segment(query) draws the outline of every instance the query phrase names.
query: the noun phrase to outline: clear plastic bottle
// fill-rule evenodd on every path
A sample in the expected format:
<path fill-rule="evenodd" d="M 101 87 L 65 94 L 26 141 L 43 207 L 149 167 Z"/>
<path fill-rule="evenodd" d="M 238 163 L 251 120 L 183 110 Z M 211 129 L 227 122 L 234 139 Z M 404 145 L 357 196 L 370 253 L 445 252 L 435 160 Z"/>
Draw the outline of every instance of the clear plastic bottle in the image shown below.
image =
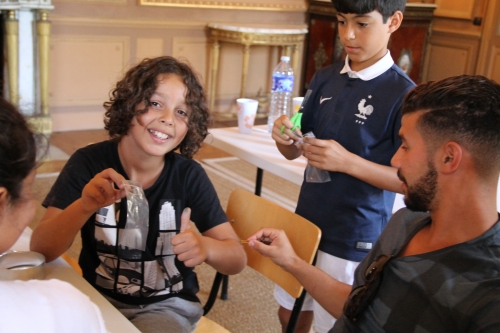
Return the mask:
<path fill-rule="evenodd" d="M 271 99 L 268 120 L 268 132 L 271 133 L 275 120 L 284 114 L 290 117 L 291 111 L 292 95 L 294 84 L 294 75 L 293 70 L 290 64 L 290 56 L 282 56 L 281 61 L 274 70 L 272 76 L 272 80 Z"/>

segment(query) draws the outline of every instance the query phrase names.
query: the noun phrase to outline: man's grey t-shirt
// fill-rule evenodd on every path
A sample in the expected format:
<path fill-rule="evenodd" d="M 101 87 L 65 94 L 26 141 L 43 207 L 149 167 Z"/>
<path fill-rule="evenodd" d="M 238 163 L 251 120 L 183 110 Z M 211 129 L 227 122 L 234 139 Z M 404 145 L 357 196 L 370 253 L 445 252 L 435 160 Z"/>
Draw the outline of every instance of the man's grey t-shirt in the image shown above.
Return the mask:
<path fill-rule="evenodd" d="M 473 240 L 435 251 L 413 256 L 397 257 L 388 262 L 382 273 L 382 282 L 376 296 L 355 324 L 342 315 L 330 332 L 453 332 L 500 332 L 500 223 L 496 223 L 491 229 Z M 379 254 L 390 254 L 397 256 L 416 232 L 431 221 L 429 214 L 412 212 L 407 209 L 402 209 L 393 216 L 373 249 L 357 269 L 353 288 L 363 284 L 366 269 Z"/>

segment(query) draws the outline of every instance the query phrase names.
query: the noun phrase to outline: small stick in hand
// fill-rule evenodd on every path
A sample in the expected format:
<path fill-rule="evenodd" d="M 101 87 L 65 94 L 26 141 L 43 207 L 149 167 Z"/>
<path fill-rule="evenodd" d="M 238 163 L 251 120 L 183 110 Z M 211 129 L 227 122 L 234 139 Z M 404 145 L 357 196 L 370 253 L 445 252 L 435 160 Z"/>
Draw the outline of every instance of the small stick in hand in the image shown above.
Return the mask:
<path fill-rule="evenodd" d="M 272 241 L 270 238 L 266 237 L 263 237 L 258 240 L 259 241 L 265 244 L 266 245 L 270 245 Z M 240 240 L 241 244 L 248 244 L 248 240 Z"/>

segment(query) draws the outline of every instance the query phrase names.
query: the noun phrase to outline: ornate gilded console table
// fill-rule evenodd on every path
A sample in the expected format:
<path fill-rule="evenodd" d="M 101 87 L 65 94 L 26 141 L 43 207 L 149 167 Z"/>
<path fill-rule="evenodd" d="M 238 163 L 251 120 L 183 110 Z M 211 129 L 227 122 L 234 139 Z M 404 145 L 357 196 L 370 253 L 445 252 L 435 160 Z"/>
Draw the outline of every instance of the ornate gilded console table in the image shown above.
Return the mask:
<path fill-rule="evenodd" d="M 212 43 L 210 71 L 211 77 L 209 91 L 210 105 L 211 111 L 214 108 L 219 64 L 220 42 L 240 44 L 243 45 L 243 58 L 240 97 L 245 97 L 246 81 L 248 72 L 250 52 L 250 46 L 255 45 L 280 46 L 284 48 L 284 54 L 291 56 L 294 73 L 299 73 L 299 57 L 304 41 L 305 35 L 308 31 L 304 26 L 268 27 L 244 25 L 222 24 L 212 23 L 208 25 L 209 36 Z"/>

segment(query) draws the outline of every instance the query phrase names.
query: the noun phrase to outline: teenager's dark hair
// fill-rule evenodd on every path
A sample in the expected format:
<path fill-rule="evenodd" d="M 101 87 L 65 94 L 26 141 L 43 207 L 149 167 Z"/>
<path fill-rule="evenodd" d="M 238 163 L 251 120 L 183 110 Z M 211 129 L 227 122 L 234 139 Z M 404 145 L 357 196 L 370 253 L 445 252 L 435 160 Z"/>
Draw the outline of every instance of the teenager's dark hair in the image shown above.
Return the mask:
<path fill-rule="evenodd" d="M 500 85 L 482 76 L 472 75 L 461 75 L 419 85 L 408 93 L 405 97 L 402 108 L 403 115 L 414 112 L 421 111 L 425 112 L 418 121 L 417 127 L 422 133 L 429 147 L 451 140 L 463 145 L 471 154 L 478 174 L 486 177 L 495 173 L 497 177 L 500 170 Z"/>
<path fill-rule="evenodd" d="M 110 100 L 103 104 L 106 110 L 105 117 L 105 128 L 113 139 L 119 139 L 128 133 L 133 118 L 146 112 L 150 103 L 150 99 L 158 85 L 159 75 L 174 74 L 179 76 L 187 88 L 185 100 L 189 109 L 188 116 L 188 132 L 183 140 L 176 149 L 180 148 L 180 153 L 190 159 L 199 149 L 208 132 L 210 117 L 205 93 L 198 77 L 189 65 L 169 56 L 150 59 L 145 59 L 127 72 L 122 80 L 118 81 L 111 93 Z M 139 109 L 140 104 L 145 107 Z"/>
<path fill-rule="evenodd" d="M 333 5 L 338 13 L 349 14 L 364 14 L 369 13 L 376 10 L 381 14 L 383 18 L 383 22 L 386 23 L 389 17 L 391 17 L 398 10 L 404 13 L 405 8 L 407 0 L 332 0 Z"/>
<path fill-rule="evenodd" d="M 33 133 L 23 115 L 11 104 L 2 98 L 0 98 L 0 187 L 5 187 L 9 194 L 11 203 L 15 204 L 20 197 L 23 180 L 32 172 L 36 165 L 37 149 L 36 141 Z"/>

